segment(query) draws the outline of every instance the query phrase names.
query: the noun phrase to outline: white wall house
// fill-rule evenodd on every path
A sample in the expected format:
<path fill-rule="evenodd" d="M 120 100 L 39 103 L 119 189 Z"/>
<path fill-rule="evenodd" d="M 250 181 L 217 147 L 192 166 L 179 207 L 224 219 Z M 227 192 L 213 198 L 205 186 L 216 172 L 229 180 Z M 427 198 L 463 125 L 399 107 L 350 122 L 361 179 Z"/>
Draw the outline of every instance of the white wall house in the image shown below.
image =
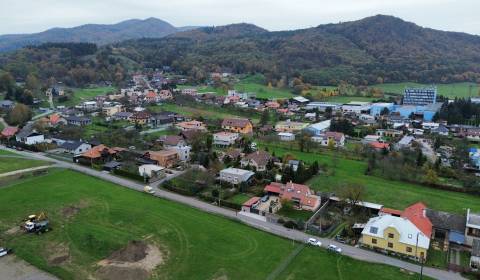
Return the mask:
<path fill-rule="evenodd" d="M 295 139 L 295 134 L 288 132 L 280 132 L 279 134 L 278 132 L 279 139 L 282 141 L 294 141 Z"/>
<path fill-rule="evenodd" d="M 251 171 L 242 169 L 234 168 L 228 168 L 220 171 L 220 175 L 219 179 L 222 181 L 228 182 L 232 184 L 239 184 L 243 182 L 247 182 L 255 173 Z"/>
<path fill-rule="evenodd" d="M 239 139 L 239 135 L 238 133 L 226 132 L 220 132 L 213 134 L 213 143 L 214 145 L 225 146 L 229 146 L 235 144 L 235 142 Z"/>

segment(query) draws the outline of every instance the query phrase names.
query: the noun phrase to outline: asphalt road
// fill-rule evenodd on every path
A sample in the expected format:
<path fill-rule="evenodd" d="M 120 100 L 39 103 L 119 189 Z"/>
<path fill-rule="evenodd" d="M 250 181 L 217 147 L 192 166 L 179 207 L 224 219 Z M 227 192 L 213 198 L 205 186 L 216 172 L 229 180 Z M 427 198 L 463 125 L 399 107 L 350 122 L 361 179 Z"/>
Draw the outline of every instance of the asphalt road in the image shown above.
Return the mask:
<path fill-rule="evenodd" d="M 334 244 L 341 248 L 343 254 L 359 260 L 390 265 L 410 271 L 420 273 L 421 266 L 367 250 L 339 243 L 329 239 L 315 237 L 300 231 L 288 229 L 282 226 L 260 220 L 243 215 L 239 215 L 234 211 L 216 206 L 193 198 L 162 190 L 155 188 L 155 196 L 188 205 L 203 211 L 240 221 L 252 227 L 289 239 L 304 242 L 311 237 L 315 238 L 321 241 L 323 245 Z M 129 180 L 114 176 L 108 173 L 101 172 L 82 166 L 49 158 L 39 153 L 13 151 L 39 160 L 50 161 L 56 163 L 56 166 L 73 170 L 92 176 L 138 191 L 143 192 L 144 185 Z M 423 274 L 432 278 L 444 280 L 450 280 L 465 279 L 458 273 L 451 272 L 429 267 L 424 267 Z M 181 174 L 181 171 L 151 185 L 158 186 L 162 181 L 171 179 Z M 0 149 L 8 149 L 0 145 Z"/>

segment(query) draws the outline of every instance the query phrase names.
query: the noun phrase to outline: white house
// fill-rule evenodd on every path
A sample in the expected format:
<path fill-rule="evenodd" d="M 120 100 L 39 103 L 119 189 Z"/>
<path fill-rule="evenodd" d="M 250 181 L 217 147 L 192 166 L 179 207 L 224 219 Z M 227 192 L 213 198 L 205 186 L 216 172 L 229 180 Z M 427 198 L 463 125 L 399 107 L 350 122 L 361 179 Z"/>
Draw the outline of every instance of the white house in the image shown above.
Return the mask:
<path fill-rule="evenodd" d="M 79 155 L 83 153 L 92 148 L 93 147 L 89 144 L 84 142 L 79 141 L 67 142 L 69 141 L 65 142 L 59 147 L 62 149 L 66 152 L 75 155 L 73 156 Z"/>
<path fill-rule="evenodd" d="M 139 173 L 141 176 L 145 176 L 149 178 L 153 177 L 154 175 L 158 174 L 163 170 L 166 168 L 153 164 L 145 164 L 140 166 L 139 167 Z"/>
<path fill-rule="evenodd" d="M 328 146 L 331 141 L 335 147 L 343 147 L 345 143 L 345 137 L 343 133 L 337 132 L 327 132 L 320 136 L 312 137 L 312 141 L 320 143 L 323 146 Z"/>
<path fill-rule="evenodd" d="M 221 181 L 228 182 L 232 184 L 239 184 L 243 182 L 248 182 L 250 179 L 255 173 L 251 171 L 242 169 L 234 168 L 227 168 L 220 171 L 220 176 L 219 178 Z"/>
<path fill-rule="evenodd" d="M 235 143 L 239 138 L 239 133 L 227 132 L 219 132 L 214 134 L 213 135 L 213 143 L 214 145 L 223 146 L 229 146 L 235 144 Z"/>
<path fill-rule="evenodd" d="M 295 139 L 295 134 L 288 132 L 282 132 L 278 133 L 278 135 L 281 141 L 294 141 Z"/>
<path fill-rule="evenodd" d="M 159 140 L 163 143 L 163 147 L 166 149 L 171 149 L 175 150 L 178 154 L 180 160 L 182 161 L 186 161 L 190 160 L 190 156 L 191 146 L 187 145 L 186 141 L 180 136 L 165 136 Z"/>
<path fill-rule="evenodd" d="M 25 126 L 20 132 L 16 134 L 16 140 L 17 142 L 21 142 L 28 145 L 33 145 L 46 142 L 45 139 L 44 135 L 33 130 L 31 124 Z"/>

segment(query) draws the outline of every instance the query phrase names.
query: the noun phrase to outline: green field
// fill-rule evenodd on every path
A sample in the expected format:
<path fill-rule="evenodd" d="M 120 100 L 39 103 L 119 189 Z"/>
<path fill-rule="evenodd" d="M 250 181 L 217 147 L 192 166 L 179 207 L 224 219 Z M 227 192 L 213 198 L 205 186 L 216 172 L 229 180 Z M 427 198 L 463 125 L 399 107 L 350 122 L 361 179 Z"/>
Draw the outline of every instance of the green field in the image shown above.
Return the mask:
<path fill-rule="evenodd" d="M 198 108 L 194 108 L 190 107 L 177 105 L 175 104 L 166 103 L 159 106 L 150 106 L 149 110 L 154 112 L 165 111 L 169 111 L 188 116 L 193 117 L 198 117 L 200 116 L 207 119 L 213 119 L 236 118 L 243 116 L 235 115 L 233 111 L 223 108 L 215 106 L 202 106 Z M 258 114 L 253 116 L 249 117 L 254 122 L 259 120 Z"/>
<path fill-rule="evenodd" d="M 152 279 L 264 279 L 293 251 L 292 242 L 251 228 L 242 224 L 175 203 L 123 188 L 116 185 L 71 171 L 56 170 L 41 177 L 27 179 L 0 189 L 0 235 L 6 246 L 14 248 L 17 256 L 63 279 L 89 279 L 98 268 L 97 263 L 132 240 L 144 240 L 157 246 L 163 254 L 164 263 L 155 269 Z M 394 279 L 406 279 L 406 275 L 397 268 L 367 263 L 328 253 L 319 249 L 307 249 L 287 267 L 286 275 L 280 275 L 286 279 L 311 279 L 310 275 L 323 275 L 321 279 L 352 279 L 347 275 L 355 275 L 355 279 Z M 6 232 L 17 227 L 21 220 L 30 214 L 47 211 L 53 230 L 41 236 Z M 49 258 L 56 253 L 59 247 L 67 259 L 53 265 Z M 65 209 L 78 209 L 67 217 Z"/>
<path fill-rule="evenodd" d="M 75 89 L 72 96 L 71 97 L 67 102 L 61 103 L 61 105 L 71 106 L 76 105 L 82 102 L 90 100 L 95 97 L 100 95 L 104 95 L 110 92 L 112 92 L 116 91 L 116 87 L 96 87 L 94 88 L 89 88 Z"/>
<path fill-rule="evenodd" d="M 480 92 L 479 91 L 480 89 L 478 85 L 474 83 L 454 83 L 450 84 L 436 84 L 438 90 L 438 94 L 451 98 L 460 97 L 479 96 Z M 407 83 L 390 83 L 373 85 L 372 87 L 376 87 L 382 89 L 386 93 L 403 94 L 405 87 L 427 87 L 432 85 L 427 84 L 423 84 L 406 82 Z"/>
<path fill-rule="evenodd" d="M 290 90 L 281 88 L 269 87 L 263 84 L 261 77 L 256 76 L 252 76 L 244 79 L 234 86 L 235 89 L 242 92 L 251 92 L 256 93 L 256 98 L 271 99 L 286 99 L 290 98 L 294 96 Z"/>
<path fill-rule="evenodd" d="M 353 101 L 366 102 L 371 102 L 374 100 L 379 99 L 377 98 L 372 97 L 346 96 L 333 96 L 325 99 L 325 101 L 329 102 L 338 103 L 348 103 Z"/>
<path fill-rule="evenodd" d="M 418 275 L 412 274 L 405 271 L 403 272 L 398 269 L 391 270 L 388 266 L 378 265 L 375 268 L 366 266 L 360 268 L 355 260 L 338 255 L 333 256 L 328 252 L 319 250 L 311 247 L 307 247 L 299 254 L 294 262 L 288 266 L 284 272 L 279 278 L 283 280 L 304 279 L 320 279 L 324 280 L 345 279 L 396 279 L 399 277 L 402 279 L 418 279 Z M 431 279 L 429 278 L 424 276 L 424 279 Z M 312 271 L 311 267 L 316 267 Z"/>
<path fill-rule="evenodd" d="M 250 199 L 250 196 L 247 195 L 242 193 L 239 193 L 235 195 L 228 199 L 227 200 L 227 201 L 235 203 L 241 205 L 246 202 L 246 201 Z"/>
<path fill-rule="evenodd" d="M 311 179 L 307 184 L 314 189 L 324 192 L 333 192 L 340 186 L 346 183 L 356 183 L 364 185 L 367 193 L 365 199 L 370 202 L 379 203 L 391 208 L 402 209 L 416 202 L 421 201 L 425 203 L 429 207 L 433 209 L 456 213 L 464 214 L 466 208 L 470 208 L 474 211 L 480 211 L 480 197 L 461 193 L 433 189 L 423 186 L 402 182 L 389 180 L 374 176 L 367 176 L 363 174 L 366 169 L 366 162 L 346 159 L 338 157 L 337 162 L 337 167 L 334 175 L 319 175 Z M 276 156 L 281 156 L 287 153 L 293 154 L 298 159 L 308 162 L 312 162 L 316 160 L 320 163 L 324 163 L 331 167 L 334 162 L 331 155 L 311 153 L 290 150 L 269 145 L 269 152 L 275 152 Z M 264 143 L 259 146 L 265 146 Z"/>
<path fill-rule="evenodd" d="M 0 154 L 0 174 L 18 170 L 47 165 L 50 164 L 43 161 L 27 159 L 25 158 L 3 157 L 1 155 L 10 155 L 9 152 L 1 152 Z"/>

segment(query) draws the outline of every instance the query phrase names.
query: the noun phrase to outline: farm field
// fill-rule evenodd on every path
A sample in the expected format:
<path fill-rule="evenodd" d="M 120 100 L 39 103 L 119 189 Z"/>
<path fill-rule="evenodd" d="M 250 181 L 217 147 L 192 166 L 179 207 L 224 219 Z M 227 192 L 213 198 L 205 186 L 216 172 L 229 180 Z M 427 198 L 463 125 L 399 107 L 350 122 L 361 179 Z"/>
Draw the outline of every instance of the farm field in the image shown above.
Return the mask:
<path fill-rule="evenodd" d="M 7 152 L 4 152 L 0 153 L 0 174 L 9 172 L 19 170 L 35 167 L 47 165 L 49 165 L 49 163 L 43 161 L 37 160 L 33 160 L 24 158 L 16 157 L 4 157 L 7 156 L 11 156 L 15 155 L 15 154 Z"/>
<path fill-rule="evenodd" d="M 53 170 L 50 174 L 17 182 L 0 190 L 0 236 L 5 242 L 7 246 L 15 248 L 16 254 L 30 263 L 63 279 L 86 279 L 96 274 L 102 260 L 123 248 L 133 240 L 142 240 L 157 248 L 162 264 L 153 271 L 152 279 L 265 279 L 293 249 L 291 241 L 268 234 L 218 216 L 208 214 L 188 207 L 123 188 L 110 183 L 71 171 L 61 170 Z M 49 215 L 53 230 L 41 236 L 12 232 L 27 215 L 44 211 Z M 339 263 L 337 256 L 318 249 L 295 261 L 289 269 L 290 273 L 317 273 L 319 264 L 314 262 L 305 265 L 303 258 L 313 261 L 317 260 L 330 264 Z M 340 258 L 349 264 L 348 270 L 355 271 L 375 270 L 379 273 L 377 279 L 404 279 L 405 275 L 397 268 L 362 262 L 344 257 Z M 117 272 L 124 279 L 136 279 L 142 273 L 132 274 L 127 268 Z M 329 279 L 346 279 L 335 273 Z M 355 279 L 372 279 L 366 274 L 355 274 L 363 276 Z"/>
<path fill-rule="evenodd" d="M 339 187 L 346 183 L 357 183 L 366 186 L 366 200 L 370 202 L 379 203 L 391 208 L 402 209 L 418 201 L 423 201 L 429 208 L 455 213 L 463 213 L 465 208 L 470 208 L 474 211 L 480 211 L 480 197 L 466 194 L 435 189 L 413 184 L 397 181 L 388 180 L 374 176 L 367 176 L 363 174 L 366 169 L 366 162 L 346 159 L 339 157 L 337 160 L 337 167 L 333 175 L 318 175 L 306 183 L 314 189 L 324 192 L 333 192 Z M 325 154 L 307 153 L 294 150 L 290 150 L 269 145 L 268 147 L 270 152 L 275 152 L 276 156 L 281 156 L 287 153 L 294 155 L 296 158 L 308 162 L 312 162 L 316 160 L 331 167 L 334 162 L 331 155 Z M 265 147 L 265 144 L 260 144 L 261 147 Z"/>
<path fill-rule="evenodd" d="M 348 103 L 353 101 L 366 102 L 371 102 L 374 100 L 379 99 L 377 98 L 371 97 L 351 96 L 331 96 L 333 97 L 328 97 L 324 100 L 328 102 L 339 103 Z"/>
<path fill-rule="evenodd" d="M 469 97 L 471 91 L 471 96 L 479 96 L 479 91 L 480 89 L 478 85 L 474 83 L 454 83 L 450 84 L 436 84 L 438 90 L 438 94 L 451 98 L 460 97 Z M 432 86 L 428 84 L 410 83 L 389 83 L 373 85 L 372 87 L 380 88 L 386 93 L 403 94 L 405 87 L 421 87 Z"/>

